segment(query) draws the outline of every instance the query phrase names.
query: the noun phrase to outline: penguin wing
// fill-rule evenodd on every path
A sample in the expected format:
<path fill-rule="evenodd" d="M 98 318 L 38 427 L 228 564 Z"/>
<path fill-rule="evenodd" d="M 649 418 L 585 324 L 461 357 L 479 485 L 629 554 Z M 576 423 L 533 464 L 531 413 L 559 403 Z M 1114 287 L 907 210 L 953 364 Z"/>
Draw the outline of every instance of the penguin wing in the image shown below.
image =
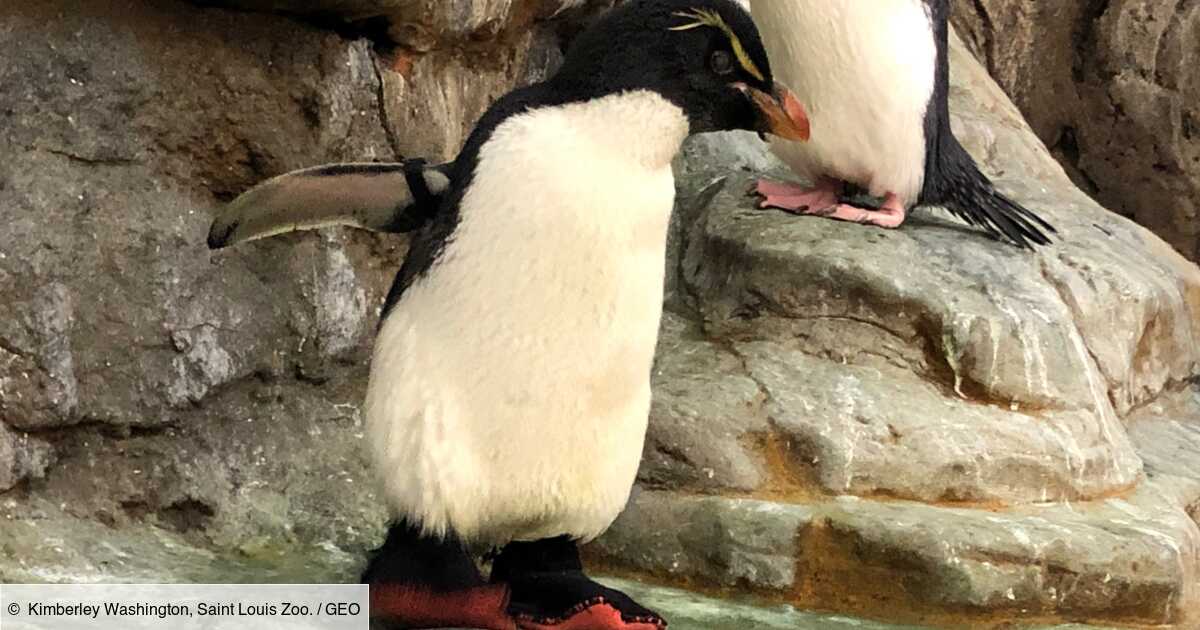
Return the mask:
<path fill-rule="evenodd" d="M 1049 235 L 1058 233 L 1056 229 L 1044 219 L 997 190 L 989 178 L 980 171 L 975 161 L 951 133 L 947 132 L 943 138 L 937 159 L 935 172 L 927 172 L 925 188 L 922 197 L 922 203 L 942 206 L 969 224 L 979 227 L 997 239 L 1004 239 L 1021 248 L 1032 249 L 1034 245 L 1048 245 L 1052 242 Z"/>
<path fill-rule="evenodd" d="M 295 231 L 335 225 L 346 225 L 375 231 L 396 233 L 412 231 L 422 226 L 437 210 L 443 193 L 449 186 L 450 163 L 430 167 L 422 160 L 411 160 L 401 163 L 350 163 L 325 165 L 293 171 L 265 181 L 239 196 L 216 215 L 206 241 L 211 249 L 224 248 L 238 243 Z"/>

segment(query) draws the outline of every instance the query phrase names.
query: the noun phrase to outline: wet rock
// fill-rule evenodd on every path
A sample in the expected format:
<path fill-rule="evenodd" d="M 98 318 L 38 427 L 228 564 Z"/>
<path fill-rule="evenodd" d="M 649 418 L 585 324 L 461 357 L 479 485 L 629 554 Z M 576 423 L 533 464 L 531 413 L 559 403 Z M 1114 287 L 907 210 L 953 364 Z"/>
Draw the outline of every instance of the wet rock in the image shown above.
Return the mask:
<path fill-rule="evenodd" d="M 355 581 L 362 560 L 327 546 L 307 546 L 265 551 L 253 556 L 213 549 L 202 543 L 150 526 L 136 526 L 114 531 L 95 523 L 69 517 L 53 506 L 41 504 L 26 513 L 0 504 L 0 520 L 11 535 L 0 541 L 0 581 L 14 583 L 66 582 L 87 583 L 337 583 Z M 731 595 L 713 597 L 636 581 L 600 577 L 605 584 L 617 588 L 668 617 L 672 629 L 693 630 L 913 630 L 917 628 L 875 622 L 845 616 L 803 612 L 791 606 Z"/>
<path fill-rule="evenodd" d="M 1148 483 L 1131 496 L 1089 503 L 1022 508 L 1007 512 L 948 509 L 930 506 L 874 503 L 855 500 L 840 501 L 829 511 L 826 524 L 833 543 L 847 549 L 864 573 L 881 568 L 900 577 L 904 591 L 920 602 L 942 608 L 962 607 L 985 610 L 1133 619 L 1162 623 L 1177 621 L 1197 603 L 1200 568 L 1200 530 L 1169 496 Z"/>
<path fill-rule="evenodd" d="M 651 428 L 648 433 L 639 478 L 649 486 L 713 491 L 721 489 L 754 490 L 764 483 L 763 460 L 748 446 L 769 431 L 763 396 L 757 382 L 745 375 L 739 356 L 701 337 L 697 325 L 669 312 L 664 319 L 652 384 Z"/>
<path fill-rule="evenodd" d="M 4 523 L 4 537 L 0 541 L 0 581 L 11 583 L 230 583 L 335 583 L 354 582 L 361 565 L 361 559 L 331 546 L 283 546 L 261 549 L 253 553 L 235 553 L 214 548 L 173 532 L 147 524 L 138 524 L 118 529 L 93 521 L 71 517 L 57 506 L 37 501 L 27 505 L 0 505 L 0 522 Z"/>
<path fill-rule="evenodd" d="M 729 499 L 714 497 L 680 497 L 676 493 L 638 492 L 611 530 L 588 549 L 591 553 L 607 559 L 618 559 L 624 567 L 655 573 L 661 577 L 702 578 L 710 583 L 723 586 L 748 586 L 755 589 L 786 590 L 796 583 L 796 559 L 800 552 L 798 537 L 813 517 L 810 507 L 785 505 L 764 501 Z"/>
<path fill-rule="evenodd" d="M 912 498 L 928 501 L 1019 502 L 1089 498 L 1134 484 L 1141 465 L 1115 416 L 1095 416 L 1084 411 L 1044 411 L 1035 416 L 961 398 L 891 364 L 863 365 L 861 360 L 844 364 L 774 342 L 738 344 L 753 377 L 762 384 L 769 397 L 768 412 L 778 430 L 794 444 L 791 453 L 796 465 L 813 468 L 822 488 L 829 493 Z"/>
<path fill-rule="evenodd" d="M 962 611 L 1089 618 L 1113 618 L 1158 623 L 1178 621 L 1200 601 L 1200 530 L 1169 492 L 1148 483 L 1130 496 L 1086 503 L 1031 506 L 1001 510 L 949 508 L 910 502 L 879 502 L 850 497 L 804 505 L 647 492 L 637 495 L 612 529 L 589 549 L 611 565 L 715 585 L 741 584 L 766 595 L 787 593 L 803 605 L 821 607 L 855 607 L 894 619 L 919 618 L 921 611 Z"/>

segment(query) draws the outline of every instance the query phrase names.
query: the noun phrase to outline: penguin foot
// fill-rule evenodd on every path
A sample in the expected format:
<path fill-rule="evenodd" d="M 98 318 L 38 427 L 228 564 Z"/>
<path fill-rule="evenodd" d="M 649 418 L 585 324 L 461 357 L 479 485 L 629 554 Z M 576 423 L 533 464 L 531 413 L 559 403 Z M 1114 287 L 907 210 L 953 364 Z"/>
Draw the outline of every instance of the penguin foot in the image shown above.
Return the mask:
<path fill-rule="evenodd" d="M 521 630 L 664 630 L 668 623 L 658 615 L 619 591 L 605 587 L 593 581 L 581 572 L 558 572 L 524 575 L 514 578 L 508 583 L 512 596 L 507 610 Z"/>
<path fill-rule="evenodd" d="M 776 208 L 797 214 L 822 214 L 837 206 L 842 188 L 841 182 L 827 178 L 821 178 L 814 187 L 806 188 L 799 185 L 760 179 L 750 192 L 762 198 L 759 205 L 760 208 Z"/>
<path fill-rule="evenodd" d="M 405 522 L 391 524 L 385 542 L 373 555 L 362 577 L 362 582 L 369 584 L 370 613 L 373 627 L 391 629 L 416 629 L 466 627 L 487 630 L 519 630 L 515 621 L 507 612 L 510 600 L 509 589 L 503 584 L 488 584 L 480 574 L 472 558 L 458 538 L 451 534 L 443 537 L 425 535 L 419 527 Z"/>
<path fill-rule="evenodd" d="M 472 628 L 482 630 L 519 630 L 516 621 L 508 614 L 509 592 L 504 585 L 489 585 L 448 592 L 441 592 L 425 587 L 396 584 L 371 584 L 369 597 L 371 618 L 380 626 L 390 629 Z"/>
<path fill-rule="evenodd" d="M 584 574 L 576 543 L 567 536 L 534 542 L 513 542 L 504 548 L 494 561 L 491 583 L 508 585 L 511 595 L 507 610 L 522 630 L 664 630 L 668 624 L 661 616 L 642 606 L 625 594 L 597 583 Z"/>
<path fill-rule="evenodd" d="M 896 195 L 889 193 L 886 197 L 884 203 L 876 210 L 866 209 L 847 204 L 838 204 L 825 212 L 813 213 L 819 215 L 838 220 L 853 222 L 865 225 L 872 225 L 887 229 L 895 229 L 902 225 L 907 216 L 906 208 Z"/>

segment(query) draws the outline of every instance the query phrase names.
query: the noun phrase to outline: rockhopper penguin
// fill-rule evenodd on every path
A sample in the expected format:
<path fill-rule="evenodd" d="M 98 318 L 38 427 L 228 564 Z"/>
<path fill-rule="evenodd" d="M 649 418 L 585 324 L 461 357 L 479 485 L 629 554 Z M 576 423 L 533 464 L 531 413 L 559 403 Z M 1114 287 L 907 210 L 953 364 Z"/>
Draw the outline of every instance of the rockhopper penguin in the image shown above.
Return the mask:
<path fill-rule="evenodd" d="M 812 188 L 766 181 L 757 184 L 763 206 L 895 229 L 905 220 L 908 207 L 915 205 L 943 206 L 967 222 L 1023 247 L 1048 244 L 1053 227 L 1030 211 L 997 191 L 952 133 L 948 107 L 949 72 L 948 53 L 949 0 L 749 0 L 778 77 L 791 86 L 806 105 L 813 124 L 812 142 L 803 145 L 781 140 L 772 141 L 773 151 L 796 172 L 814 183 Z M 861 208 L 841 201 L 847 183 L 885 200 L 877 210 Z"/>
<path fill-rule="evenodd" d="M 384 304 L 365 404 L 368 443 L 384 495 L 396 519 L 362 577 L 371 585 L 371 615 L 390 627 L 429 628 L 653 630 L 667 625 L 658 615 L 584 575 L 577 545 L 601 534 L 624 508 L 638 468 L 650 407 L 650 372 L 662 307 L 667 231 L 675 193 L 671 162 L 688 134 L 742 128 L 798 141 L 808 139 L 808 119 L 793 95 L 776 82 L 751 16 L 732 0 L 636 0 L 618 6 L 575 40 L 559 71 L 546 82 L 514 91 L 487 110 L 450 168 L 394 165 L 323 167 L 282 176 L 240 197 L 215 223 L 208 239 L 214 247 L 305 226 L 343 223 L 387 231 L 419 229 Z M 482 578 L 468 548 L 498 548 L 489 579 Z M 352 196 L 356 212 L 339 209 L 338 194 Z M 303 200 L 306 190 L 320 190 L 316 200 Z M 418 201 L 414 189 L 429 188 Z"/>
<path fill-rule="evenodd" d="M 372 584 L 372 611 L 406 627 L 661 629 L 661 617 L 584 576 L 576 543 L 601 535 L 625 505 L 638 468 L 650 406 L 650 372 L 662 307 L 667 228 L 675 192 L 671 161 L 690 133 L 747 128 L 801 141 L 807 137 L 807 118 L 794 97 L 773 82 L 769 63 L 750 15 L 730 0 L 641 0 L 619 6 L 576 39 L 554 78 L 507 95 L 485 113 L 456 160 L 441 209 L 417 236 L 388 297 L 373 359 L 365 409 L 370 445 L 386 497 L 398 519 L 363 578 Z M 502 546 L 487 583 L 476 573 L 466 546 Z"/>

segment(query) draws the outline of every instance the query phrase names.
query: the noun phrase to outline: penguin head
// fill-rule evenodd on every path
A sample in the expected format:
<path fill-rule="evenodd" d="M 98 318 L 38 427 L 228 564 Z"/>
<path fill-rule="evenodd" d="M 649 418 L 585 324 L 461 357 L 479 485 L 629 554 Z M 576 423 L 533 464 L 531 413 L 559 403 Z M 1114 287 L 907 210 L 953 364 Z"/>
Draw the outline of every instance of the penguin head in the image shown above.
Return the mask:
<path fill-rule="evenodd" d="M 809 122 L 803 107 L 786 87 L 775 82 L 759 32 L 748 12 L 731 0 L 634 0 L 618 6 L 574 41 L 553 81 L 569 92 L 598 96 L 632 90 L 652 90 L 681 108 L 687 115 L 692 133 L 741 129 L 773 134 L 791 140 L 808 140 Z"/>

